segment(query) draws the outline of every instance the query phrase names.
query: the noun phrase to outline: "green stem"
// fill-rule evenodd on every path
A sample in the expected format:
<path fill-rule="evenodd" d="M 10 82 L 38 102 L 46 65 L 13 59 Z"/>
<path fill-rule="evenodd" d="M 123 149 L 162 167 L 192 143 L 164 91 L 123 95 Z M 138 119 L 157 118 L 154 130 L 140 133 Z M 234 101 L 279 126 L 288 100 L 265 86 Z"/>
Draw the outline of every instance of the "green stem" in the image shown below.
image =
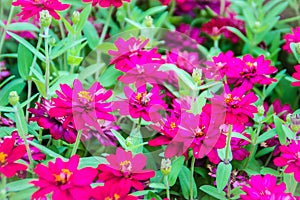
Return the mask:
<path fill-rule="evenodd" d="M 0 195 L 0 199 L 7 200 L 6 185 L 7 180 L 5 176 L 2 174 L 1 177 L 1 182 Z"/>
<path fill-rule="evenodd" d="M 169 19 L 173 14 L 175 10 L 176 6 L 176 0 L 172 0 L 170 10 L 168 16 Z"/>
<path fill-rule="evenodd" d="M 45 55 L 46 59 L 45 61 L 46 65 L 45 78 L 45 86 L 46 96 L 48 97 L 49 86 L 50 70 L 50 64 L 49 47 L 49 27 L 45 27 L 44 29 L 45 45 Z"/>
<path fill-rule="evenodd" d="M 27 99 L 30 99 L 32 91 L 32 80 L 28 80 L 28 86 Z M 29 76 L 33 75 L 32 74 L 32 70 L 34 67 L 36 63 L 37 57 L 35 54 L 31 65 L 30 68 Z M 39 36 L 38 41 L 36 48 L 39 52 L 40 47 L 42 43 L 42 38 L 43 37 Z M 30 102 L 28 102 L 28 104 L 26 106 L 26 119 L 27 121 L 29 117 L 29 113 L 28 110 L 30 106 Z"/>
<path fill-rule="evenodd" d="M 77 134 L 76 140 L 72 150 L 71 156 L 75 155 L 79 146 L 81 140 L 82 130 L 79 130 Z"/>
<path fill-rule="evenodd" d="M 166 190 L 167 198 L 170 200 L 170 188 L 169 184 L 168 175 L 167 175 L 164 177 L 165 179 Z"/>
<path fill-rule="evenodd" d="M 225 0 L 221 0 L 220 3 L 220 14 L 221 16 L 225 16 Z"/>
<path fill-rule="evenodd" d="M 228 164 L 229 162 L 229 155 L 230 145 L 232 132 L 232 128 L 233 128 L 231 124 L 229 124 L 229 132 L 227 136 L 227 140 L 225 152 L 225 164 Z"/>
<path fill-rule="evenodd" d="M 5 28 L 4 26 L 4 31 L 2 36 L 0 40 L 0 53 L 1 55 L 2 51 L 6 35 L 6 33 L 7 29 L 11 22 L 13 16 L 14 10 L 14 6 L 11 6 L 8 19 Z"/>
<path fill-rule="evenodd" d="M 61 20 L 59 20 L 59 27 L 62 39 L 64 39 L 66 36 L 64 31 L 63 24 Z M 63 59 L 62 64 L 63 62 L 63 67 L 64 71 L 67 71 L 67 55 L 68 54 L 64 53 L 62 59 Z"/>
<path fill-rule="evenodd" d="M 193 178 L 194 172 L 195 160 L 196 160 L 194 156 L 192 156 L 191 166 L 190 179 L 190 200 L 193 200 L 194 199 L 193 194 Z"/>
<path fill-rule="evenodd" d="M 24 128 L 21 127 L 20 130 L 18 128 L 18 132 L 20 136 L 24 142 L 26 149 L 29 161 L 29 170 L 32 170 L 33 169 L 34 161 L 32 157 L 32 155 L 29 144 L 27 140 L 26 135 L 27 133 L 24 132 Z M 14 106 L 16 119 L 20 125 L 21 124 L 22 124 L 21 116 L 19 114 L 18 109 L 19 108 L 15 107 Z"/>

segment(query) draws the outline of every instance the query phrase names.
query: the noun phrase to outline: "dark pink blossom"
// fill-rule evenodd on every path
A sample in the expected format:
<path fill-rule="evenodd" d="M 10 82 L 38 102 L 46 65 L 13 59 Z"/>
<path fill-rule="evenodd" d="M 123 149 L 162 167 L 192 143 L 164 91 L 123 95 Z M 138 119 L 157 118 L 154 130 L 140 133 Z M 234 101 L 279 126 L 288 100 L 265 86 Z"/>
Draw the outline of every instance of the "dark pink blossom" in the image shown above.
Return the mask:
<path fill-rule="evenodd" d="M 123 2 L 130 2 L 130 0 L 83 0 L 83 2 L 92 2 L 92 5 L 95 6 L 98 2 L 99 6 L 106 8 L 112 6 L 117 7 L 117 8 L 122 6 Z"/>
<path fill-rule="evenodd" d="M 297 65 L 294 67 L 296 71 L 292 76 L 298 81 L 292 83 L 292 86 L 299 87 L 300 85 L 300 65 Z"/>
<path fill-rule="evenodd" d="M 283 38 L 284 38 L 285 42 L 285 43 L 282 48 L 284 48 L 282 49 L 289 53 L 292 53 L 292 51 L 290 47 L 290 44 L 293 43 L 299 43 L 300 41 L 300 27 L 296 27 L 296 29 L 292 28 L 291 29 L 292 33 L 289 33 L 285 34 Z"/>
<path fill-rule="evenodd" d="M 117 187 L 114 185 L 105 184 L 104 186 L 99 186 L 93 189 L 93 191 L 90 200 L 138 200 L 138 197 L 130 195 L 124 191 L 122 187 Z"/>
<path fill-rule="evenodd" d="M 145 186 L 143 183 L 153 177 L 154 177 L 155 173 L 153 170 L 144 170 L 146 163 L 146 156 L 140 153 L 133 156 L 131 151 L 126 152 L 121 148 L 117 148 L 116 153 L 111 155 L 107 156 L 107 160 L 110 164 L 101 164 L 97 167 L 100 171 L 99 177 L 99 181 L 103 182 L 111 187 L 120 187 L 124 192 L 128 194 L 131 188 L 138 190 L 143 190 Z"/>

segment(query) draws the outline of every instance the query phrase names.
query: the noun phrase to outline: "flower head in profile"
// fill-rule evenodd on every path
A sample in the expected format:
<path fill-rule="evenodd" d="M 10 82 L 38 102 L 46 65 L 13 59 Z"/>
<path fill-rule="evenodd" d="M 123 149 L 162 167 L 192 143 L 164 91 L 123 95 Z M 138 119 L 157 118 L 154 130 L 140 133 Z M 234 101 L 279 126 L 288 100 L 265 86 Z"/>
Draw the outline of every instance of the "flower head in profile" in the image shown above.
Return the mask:
<path fill-rule="evenodd" d="M 259 57 L 255 58 L 248 54 L 244 56 L 243 56 L 242 60 L 243 62 L 237 69 L 240 75 L 240 76 L 237 80 L 233 81 L 229 81 L 229 83 L 234 83 L 237 85 L 243 85 L 244 88 L 248 90 L 252 89 L 253 85 L 255 84 L 268 85 L 272 83 L 272 82 L 276 82 L 277 80 L 273 78 L 271 78 L 268 76 L 278 71 L 277 70 L 274 66 L 270 66 L 271 61 L 269 60 L 265 60 L 264 56 L 260 55 Z"/>
<path fill-rule="evenodd" d="M 119 109 L 121 115 L 129 115 L 133 118 L 141 118 L 145 120 L 145 121 L 149 121 L 153 120 L 160 119 L 160 115 L 157 110 L 160 110 L 165 109 L 167 106 L 163 100 L 162 101 L 163 96 L 161 94 L 160 96 L 160 91 L 159 86 L 155 85 L 150 89 L 152 90 L 147 90 L 147 89 L 146 85 L 142 85 L 144 86 L 139 87 L 135 93 L 131 88 L 126 86 L 124 89 L 125 97 L 126 95 L 127 99 L 122 99 L 118 101 L 114 102 L 114 109 Z"/>
<path fill-rule="evenodd" d="M 93 7 L 94 6 L 98 3 L 100 7 L 106 8 L 112 6 L 117 7 L 117 8 L 122 6 L 123 2 L 129 2 L 132 0 L 83 0 L 83 2 L 92 2 Z"/>
<path fill-rule="evenodd" d="M 34 121 L 38 123 L 39 126 L 50 131 L 52 138 L 56 140 L 63 139 L 67 142 L 70 143 L 74 143 L 76 139 L 77 132 L 70 123 L 65 128 L 63 125 L 64 119 L 62 118 L 57 118 L 50 116 L 50 112 L 49 114 L 50 109 L 54 107 L 53 102 L 45 99 L 44 98 L 40 101 L 42 101 L 42 103 L 37 103 L 36 101 L 37 108 L 30 108 L 29 110 L 33 115 L 34 113 L 34 117 L 30 118 L 30 121 Z"/>
<path fill-rule="evenodd" d="M 22 171 L 27 169 L 27 166 L 16 162 L 17 161 L 23 157 L 26 153 L 26 149 L 25 145 L 21 145 L 15 146 L 15 138 L 5 138 L 0 144 L 0 174 L 3 174 L 4 176 L 9 178 L 14 176 L 18 171 Z"/>
<path fill-rule="evenodd" d="M 120 187 L 124 192 L 128 194 L 132 188 L 139 190 L 143 190 L 145 186 L 145 182 L 149 180 L 150 178 L 154 177 L 155 173 L 153 170 L 144 170 L 146 163 L 146 156 L 140 153 L 133 156 L 131 151 L 125 151 L 121 148 L 117 148 L 116 153 L 111 155 L 107 156 L 107 160 L 110 164 L 101 164 L 97 167 L 100 171 L 99 177 L 99 181 L 104 182 L 107 187 Z"/>
<path fill-rule="evenodd" d="M 123 72 L 126 72 L 137 67 L 137 65 L 141 66 L 145 64 L 159 64 L 163 63 L 163 61 L 160 54 L 157 52 L 157 48 L 154 48 L 150 50 L 146 50 L 145 48 L 149 41 L 149 39 L 142 41 L 141 39 L 137 39 L 133 37 L 129 38 L 131 39 L 125 40 L 122 38 L 118 38 L 115 43 L 116 47 L 117 47 L 117 51 L 111 50 L 108 52 L 112 57 L 111 64 L 115 64 L 116 69 L 117 69 Z"/>
<path fill-rule="evenodd" d="M 294 67 L 296 71 L 292 76 L 298 81 L 292 83 L 292 86 L 300 87 L 300 65 L 297 65 Z"/>
<path fill-rule="evenodd" d="M 114 117 L 111 113 L 111 103 L 106 101 L 112 96 L 112 91 L 104 89 L 99 82 L 94 83 L 88 90 L 84 89 L 80 81 L 76 79 L 73 84 L 73 89 L 66 84 L 61 84 L 61 91 L 56 91 L 58 97 L 51 100 L 54 102 L 54 106 L 50 110 L 50 116 L 58 118 L 64 118 L 63 126 L 66 127 L 70 124 L 74 125 L 76 129 L 83 129 L 87 125 L 92 126 L 101 130 L 101 128 L 97 120 L 100 119 L 104 120 L 113 121 Z"/>
<path fill-rule="evenodd" d="M 284 38 L 285 42 L 285 43 L 282 48 L 284 48 L 282 49 L 289 53 L 292 53 L 292 51 L 290 47 L 290 44 L 293 43 L 299 43 L 300 41 L 300 27 L 296 27 L 296 29 L 293 28 L 291 29 L 292 33 L 289 33 L 285 34 L 283 38 Z"/>
<path fill-rule="evenodd" d="M 57 13 L 57 11 L 62 11 L 67 9 L 71 6 L 68 4 L 64 4 L 62 3 L 58 0 L 18 0 L 12 3 L 13 6 L 20 6 L 22 7 L 22 11 L 18 15 L 22 16 L 23 21 L 24 20 L 33 17 L 37 16 L 39 19 L 40 13 L 43 10 L 47 10 L 52 17 L 58 20 L 60 19 L 60 17 Z"/>
<path fill-rule="evenodd" d="M 47 167 L 46 165 L 38 164 L 34 170 L 38 177 L 38 179 L 30 182 L 39 188 L 32 196 L 32 199 L 35 200 L 43 198 L 48 194 L 52 193 L 52 200 L 62 200 L 60 199 L 68 200 L 77 200 L 88 199 L 91 192 L 91 184 L 97 175 L 97 170 L 90 167 L 86 167 L 81 169 L 77 169 L 79 162 L 79 155 L 74 155 L 68 161 L 64 162 L 61 158 L 57 158 L 54 162 L 49 162 Z"/>
<path fill-rule="evenodd" d="M 298 141 L 292 141 L 289 145 L 285 146 L 284 145 L 280 146 L 281 156 L 274 159 L 274 164 L 277 166 L 282 167 L 287 166 L 287 168 L 283 171 L 286 173 L 294 173 L 294 176 L 297 182 L 300 182 L 300 142 Z"/>
<path fill-rule="evenodd" d="M 91 200 L 138 200 L 138 197 L 131 195 L 130 195 L 123 190 L 123 188 L 114 186 L 110 187 L 110 186 L 105 185 L 103 186 L 99 186 L 93 189 Z"/>
<path fill-rule="evenodd" d="M 264 176 L 259 175 L 255 175 L 251 176 L 249 182 L 248 180 L 248 185 L 243 185 L 241 189 L 247 194 L 241 194 L 241 199 L 244 200 L 276 200 L 278 199 L 293 200 L 295 199 L 291 194 L 285 193 L 286 188 L 285 183 L 283 183 L 277 184 L 277 180 L 276 177 L 268 174 Z"/>

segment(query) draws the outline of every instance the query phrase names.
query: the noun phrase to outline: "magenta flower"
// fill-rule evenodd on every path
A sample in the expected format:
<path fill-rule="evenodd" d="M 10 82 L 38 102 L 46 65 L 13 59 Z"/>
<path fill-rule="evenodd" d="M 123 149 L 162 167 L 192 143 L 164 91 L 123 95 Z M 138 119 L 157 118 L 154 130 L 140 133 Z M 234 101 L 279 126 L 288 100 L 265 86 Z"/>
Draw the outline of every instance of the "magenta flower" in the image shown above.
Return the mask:
<path fill-rule="evenodd" d="M 287 166 L 287 168 L 283 171 L 286 173 L 294 173 L 294 176 L 297 182 L 300 182 L 300 142 L 298 141 L 292 141 L 289 145 L 285 146 L 284 145 L 280 146 L 281 156 L 274 159 L 274 163 L 275 165 L 280 167 Z"/>
<path fill-rule="evenodd" d="M 299 87 L 300 85 L 300 65 L 297 65 L 294 67 L 296 71 L 293 75 L 292 74 L 293 78 L 294 78 L 299 81 L 296 82 L 293 82 L 292 85 L 293 86 Z"/>
<path fill-rule="evenodd" d="M 131 151 L 127 152 L 121 148 L 117 148 L 115 156 L 112 154 L 106 157 L 109 164 L 100 164 L 97 168 L 101 171 L 99 175 L 99 180 L 104 182 L 106 186 L 113 187 L 120 187 L 125 193 L 129 193 L 131 188 L 138 190 L 143 190 L 145 186 L 145 182 L 151 178 L 154 177 L 155 173 L 153 170 L 144 170 L 146 163 L 146 156 L 140 153 L 133 156 Z"/>
<path fill-rule="evenodd" d="M 135 83 L 135 84 L 137 88 L 147 83 L 159 85 L 159 84 L 163 84 L 164 80 L 166 79 L 167 73 L 162 71 L 158 71 L 160 66 L 153 64 L 147 64 L 143 65 L 136 65 L 136 67 L 124 73 L 125 74 L 117 79 L 125 84 Z"/>
<path fill-rule="evenodd" d="M 195 115 L 191 113 L 187 112 L 183 112 L 181 116 L 181 121 L 179 125 L 179 129 L 177 134 L 172 141 L 167 147 L 165 154 L 165 156 L 169 158 L 175 156 L 175 155 L 180 156 L 190 148 L 194 149 L 193 150 L 193 155 L 197 158 L 203 158 L 206 154 L 212 163 L 217 163 L 220 161 L 217 155 L 216 149 L 220 149 L 225 147 L 226 143 L 226 136 L 220 133 L 217 126 L 210 126 L 211 118 L 211 105 L 207 105 L 203 108 L 203 112 L 199 115 Z M 219 122 L 214 122 L 217 124 Z"/>
<path fill-rule="evenodd" d="M 115 64 L 116 69 L 117 69 L 123 72 L 126 72 L 133 69 L 138 65 L 143 66 L 141 65 L 148 64 L 162 64 L 163 62 L 161 55 L 157 52 L 157 48 L 154 48 L 150 50 L 145 50 L 146 45 L 149 41 L 149 39 L 142 41 L 133 37 L 129 38 L 131 39 L 125 40 L 122 38 L 118 38 L 115 43 L 116 46 L 118 50 L 116 51 L 110 50 L 108 53 L 113 57 L 111 61 L 111 64 Z"/>
<path fill-rule="evenodd" d="M 277 200 L 279 199 L 294 200 L 294 199 L 291 194 L 289 194 L 285 193 L 286 188 L 285 183 L 281 182 L 283 183 L 277 184 L 276 181 L 277 183 L 276 177 L 268 174 L 263 177 L 261 175 L 257 175 L 251 176 L 250 180 L 248 182 L 249 186 L 244 185 L 243 184 L 242 189 L 246 194 L 244 194 L 240 196 L 242 200 Z"/>
<path fill-rule="evenodd" d="M 106 8 L 112 6 L 117 7 L 117 8 L 122 6 L 122 5 L 124 1 L 129 2 L 131 1 L 129 0 L 83 0 L 83 2 L 92 2 L 92 5 L 95 6 L 98 2 L 99 6 Z"/>
<path fill-rule="evenodd" d="M 161 118 L 160 113 L 159 115 L 158 110 L 164 110 L 167 106 L 163 100 L 161 99 L 163 98 L 160 94 L 160 90 L 158 86 L 154 85 L 151 90 L 152 91 L 147 91 L 146 85 L 143 85 L 137 89 L 137 92 L 135 92 L 130 88 L 126 86 L 124 89 L 125 97 L 126 95 L 127 99 L 123 99 L 119 101 L 114 102 L 114 109 L 119 109 L 121 115 L 129 115 L 133 118 L 140 118 L 140 117 L 146 121 L 156 121 L 156 120 Z"/>
<path fill-rule="evenodd" d="M 106 185 L 102 186 L 99 186 L 93 189 L 92 198 L 89 200 L 138 200 L 138 197 L 130 195 L 123 190 L 123 188 L 114 186 L 115 185 Z"/>
<path fill-rule="evenodd" d="M 30 121 L 36 121 L 40 127 L 49 130 L 52 137 L 52 138 L 56 140 L 63 139 L 69 143 L 74 143 L 76 139 L 77 132 L 73 127 L 73 126 L 69 124 L 65 127 L 64 125 L 63 127 L 64 119 L 62 118 L 57 118 L 50 116 L 50 112 L 49 114 L 50 109 L 54 107 L 53 102 L 45 99 L 42 99 L 42 103 L 41 104 L 36 102 L 37 108 L 30 108 L 29 110 L 33 115 L 34 113 L 34 117 L 30 118 Z"/>
<path fill-rule="evenodd" d="M 38 180 L 31 181 L 31 183 L 40 188 L 32 195 L 32 199 L 35 200 L 42 198 L 51 193 L 52 193 L 52 200 L 62 200 L 60 199 L 68 200 L 77 200 L 88 199 L 91 192 L 91 184 L 97 175 L 97 170 L 90 167 L 86 167 L 82 169 L 77 169 L 79 161 L 79 155 L 74 155 L 65 163 L 61 158 L 57 158 L 55 162 L 49 162 L 47 166 L 40 164 L 37 165 L 34 171 L 38 176 Z"/>
<path fill-rule="evenodd" d="M 63 4 L 58 0 L 50 0 L 52 1 L 46 0 L 18 0 L 12 3 L 13 6 L 20 6 L 22 7 L 22 11 L 17 15 L 22 16 L 23 21 L 24 20 L 33 17 L 37 16 L 39 19 L 39 13 L 43 10 L 48 10 L 50 15 L 56 19 L 59 20 L 60 18 L 56 11 L 62 11 L 67 9 L 71 6 L 68 4 Z"/>
<path fill-rule="evenodd" d="M 54 102 L 54 106 L 50 110 L 50 116 L 58 118 L 61 117 L 66 118 L 62 125 L 66 128 L 70 123 L 74 125 L 77 130 L 82 129 L 87 125 L 92 126 L 100 130 L 101 128 L 97 120 L 99 119 L 111 121 L 114 121 L 114 116 L 110 114 L 111 110 L 111 103 L 106 101 L 112 96 L 112 90 L 107 91 L 101 86 L 99 82 L 94 83 L 88 90 L 84 89 L 80 81 L 76 79 L 73 84 L 74 88 L 73 89 L 66 84 L 60 84 L 62 92 L 56 91 L 58 97 L 51 100 Z"/>
<path fill-rule="evenodd" d="M 5 65 L 5 61 L 0 61 L 0 81 L 4 80 L 4 79 L 10 75 L 10 71 L 7 69 L 6 69 Z"/>
<path fill-rule="evenodd" d="M 256 58 L 254 58 L 250 55 L 248 54 L 242 57 L 243 64 L 239 66 L 236 70 L 239 72 L 240 76 L 237 80 L 233 81 L 229 81 L 229 83 L 234 83 L 234 81 L 236 85 L 243 85 L 244 88 L 248 90 L 252 89 L 252 88 L 254 84 L 258 84 L 267 85 L 277 81 L 277 80 L 268 76 L 278 71 L 277 70 L 274 66 L 270 66 L 271 61 L 269 60 L 265 60 L 263 54 Z"/>
<path fill-rule="evenodd" d="M 245 89 L 241 87 L 237 87 L 230 91 L 230 89 L 227 84 L 226 86 L 225 84 L 225 90 L 224 97 L 218 96 L 215 97 L 216 103 L 219 103 L 221 106 L 225 101 L 226 111 L 226 117 L 225 122 L 226 124 L 230 124 L 243 125 L 248 122 L 248 119 L 254 117 L 254 113 L 258 112 L 257 108 L 253 105 L 252 104 L 256 102 L 259 98 L 252 92 L 246 93 Z"/>
<path fill-rule="evenodd" d="M 289 33 L 285 34 L 283 38 L 284 38 L 285 42 L 285 43 L 282 48 L 284 48 L 282 49 L 289 53 L 292 53 L 292 51 L 290 47 L 290 44 L 293 43 L 299 43 L 300 41 L 300 27 L 296 27 L 296 29 L 292 28 L 291 29 L 292 33 Z"/>
<path fill-rule="evenodd" d="M 23 157 L 26 153 L 26 149 L 25 145 L 20 145 L 15 147 L 15 138 L 5 138 L 0 144 L 0 174 L 3 174 L 4 176 L 9 178 L 14 176 L 18 171 L 22 171 L 27 169 L 27 166 L 16 162 L 17 161 Z"/>

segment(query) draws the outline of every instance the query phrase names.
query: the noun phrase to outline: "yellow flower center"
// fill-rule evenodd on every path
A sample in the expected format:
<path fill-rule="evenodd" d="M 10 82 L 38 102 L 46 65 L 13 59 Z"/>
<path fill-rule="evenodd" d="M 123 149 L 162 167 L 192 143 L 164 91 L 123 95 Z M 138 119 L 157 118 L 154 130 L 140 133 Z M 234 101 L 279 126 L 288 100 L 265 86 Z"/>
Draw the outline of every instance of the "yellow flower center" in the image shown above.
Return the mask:
<path fill-rule="evenodd" d="M 113 197 L 107 197 L 103 200 L 119 200 L 120 199 L 120 195 L 116 193 L 115 193 Z"/>
<path fill-rule="evenodd" d="M 91 92 L 85 91 L 80 91 L 78 94 L 79 97 L 83 99 L 87 100 L 87 102 L 91 102 L 92 101 L 92 97 L 90 93 Z"/>
<path fill-rule="evenodd" d="M 54 174 L 55 180 L 57 183 L 62 184 L 66 184 L 69 180 L 72 174 L 69 169 L 62 169 L 60 173 L 61 174 Z"/>
<path fill-rule="evenodd" d="M 150 93 L 144 92 L 140 93 L 140 92 L 136 94 L 135 98 L 138 102 L 138 103 L 142 105 L 147 106 L 147 105 L 150 100 L 150 97 L 153 95 Z"/>
<path fill-rule="evenodd" d="M 177 126 L 175 122 L 171 122 L 170 125 L 171 129 L 175 129 Z"/>
<path fill-rule="evenodd" d="M 265 191 L 261 191 L 260 194 L 262 196 L 270 196 L 271 194 L 271 193 L 267 188 Z"/>
<path fill-rule="evenodd" d="M 0 152 L 0 163 L 3 164 L 4 164 L 8 155 L 2 152 Z"/>
<path fill-rule="evenodd" d="M 233 94 L 227 94 L 224 101 L 225 101 L 226 104 L 229 104 L 235 101 L 241 101 L 241 99 L 240 98 L 235 96 L 234 98 L 232 95 Z"/>
<path fill-rule="evenodd" d="M 205 126 L 203 126 L 200 128 L 198 127 L 195 132 L 195 136 L 196 138 L 204 136 L 206 134 L 204 132 Z"/>

